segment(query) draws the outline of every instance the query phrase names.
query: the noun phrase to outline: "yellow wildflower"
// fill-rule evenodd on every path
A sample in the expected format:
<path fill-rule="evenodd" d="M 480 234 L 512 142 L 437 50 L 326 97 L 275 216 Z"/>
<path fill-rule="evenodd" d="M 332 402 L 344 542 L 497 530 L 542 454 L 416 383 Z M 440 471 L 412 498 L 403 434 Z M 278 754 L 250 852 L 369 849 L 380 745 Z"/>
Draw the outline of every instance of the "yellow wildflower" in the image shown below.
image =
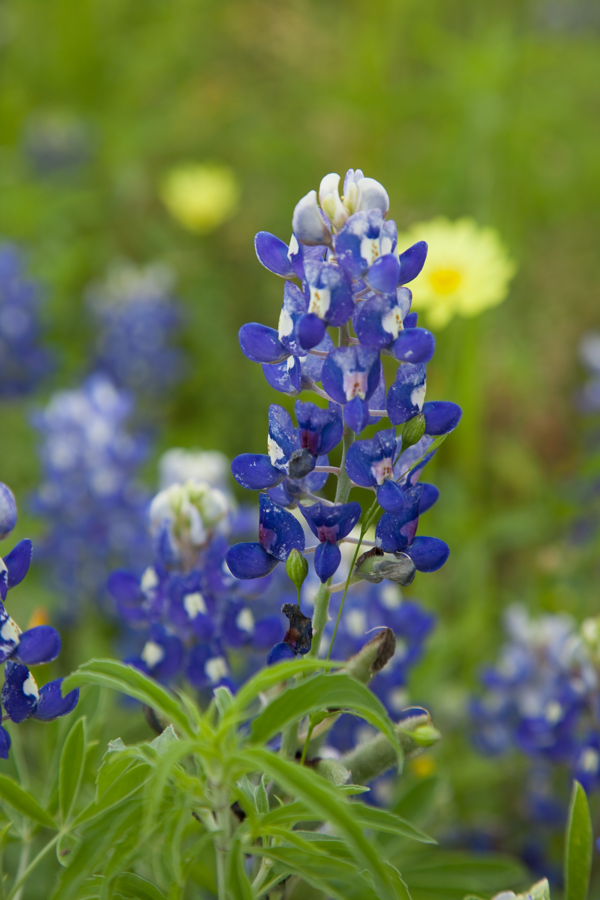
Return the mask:
<path fill-rule="evenodd" d="M 442 217 L 428 222 L 416 224 L 408 233 L 399 236 L 398 245 L 400 252 L 419 240 L 425 240 L 430 248 L 422 272 L 409 286 L 413 293 L 413 310 L 424 313 L 429 325 L 440 328 L 447 324 L 455 315 L 473 316 L 502 302 L 507 295 L 510 281 L 516 268 L 495 229 L 479 227 L 472 219 L 462 219 L 452 222 Z"/>
<path fill-rule="evenodd" d="M 186 229 L 199 234 L 207 234 L 218 227 L 235 212 L 239 199 L 239 187 L 233 170 L 224 165 L 191 163 L 178 166 L 170 170 L 163 179 L 160 189 L 160 196 L 172 216 Z"/>

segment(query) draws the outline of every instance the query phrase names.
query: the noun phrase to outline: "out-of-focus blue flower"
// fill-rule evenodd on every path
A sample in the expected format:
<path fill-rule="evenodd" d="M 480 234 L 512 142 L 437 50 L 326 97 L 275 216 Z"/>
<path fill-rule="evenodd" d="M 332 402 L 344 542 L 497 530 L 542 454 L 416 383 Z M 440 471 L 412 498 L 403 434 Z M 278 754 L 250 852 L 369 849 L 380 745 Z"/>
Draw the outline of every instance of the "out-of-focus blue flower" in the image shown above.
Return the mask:
<path fill-rule="evenodd" d="M 50 356 L 41 343 L 40 312 L 41 295 L 38 284 L 24 275 L 22 256 L 16 247 L 10 244 L 0 244 L 0 399 L 27 395 L 33 391 L 50 369 Z"/>
<path fill-rule="evenodd" d="M 139 397 L 149 399 L 161 394 L 175 383 L 181 376 L 182 364 L 181 352 L 173 346 L 173 340 L 180 325 L 181 314 L 173 295 L 173 276 L 168 267 L 158 264 L 139 269 L 131 264 L 119 263 L 110 268 L 105 283 L 90 288 L 89 304 L 95 317 L 98 331 L 96 368 L 110 377 L 117 387 L 130 389 Z"/>
<path fill-rule="evenodd" d="M 15 527 L 17 520 L 17 508 L 15 499 L 13 494 L 9 487 L 0 481 L 0 540 L 6 537 Z"/>
<path fill-rule="evenodd" d="M 33 498 L 33 509 L 46 520 L 46 530 L 40 549 L 40 558 L 49 568 L 53 578 L 74 611 L 76 606 L 102 595 L 107 571 L 114 565 L 143 564 L 149 559 L 146 526 L 147 495 L 137 482 L 137 473 L 147 451 L 146 440 L 127 431 L 127 421 L 132 409 L 132 398 L 125 392 L 118 390 L 106 376 L 97 374 L 90 377 L 79 390 L 60 391 L 52 396 L 46 406 L 34 415 L 33 422 L 40 436 L 39 454 L 42 462 L 43 481 Z"/>
<path fill-rule="evenodd" d="M 77 704 L 79 693 L 76 689 L 63 698 L 60 687 L 62 679 L 50 682 L 39 689 L 28 667 L 51 662 L 60 654 L 61 642 L 59 633 L 49 625 L 39 625 L 23 632 L 5 608 L 8 592 L 22 582 L 28 572 L 32 556 L 31 540 L 24 539 L 0 560 L 0 665 L 4 664 L 4 683 L 1 693 L 1 701 L 6 717 L 18 724 L 30 716 L 46 721 L 71 712 Z M 0 758 L 8 758 L 11 742 L 9 732 L 0 725 Z M 2 485 L 11 497 L 14 505 L 14 498 L 9 489 Z M 13 525 L 16 524 L 16 507 Z"/>

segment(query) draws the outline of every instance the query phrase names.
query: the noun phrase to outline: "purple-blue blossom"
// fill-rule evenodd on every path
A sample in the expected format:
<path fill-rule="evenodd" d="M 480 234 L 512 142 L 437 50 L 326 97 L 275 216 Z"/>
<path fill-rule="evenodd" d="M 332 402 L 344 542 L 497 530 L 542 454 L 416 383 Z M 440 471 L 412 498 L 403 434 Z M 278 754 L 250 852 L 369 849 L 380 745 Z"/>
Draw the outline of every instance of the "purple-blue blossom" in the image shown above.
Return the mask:
<path fill-rule="evenodd" d="M 40 313 L 41 305 L 41 291 L 37 283 L 25 276 L 22 255 L 13 244 L 0 244 L 0 399 L 27 395 L 36 389 L 43 377 L 47 375 L 51 367 L 49 354 L 43 345 Z"/>

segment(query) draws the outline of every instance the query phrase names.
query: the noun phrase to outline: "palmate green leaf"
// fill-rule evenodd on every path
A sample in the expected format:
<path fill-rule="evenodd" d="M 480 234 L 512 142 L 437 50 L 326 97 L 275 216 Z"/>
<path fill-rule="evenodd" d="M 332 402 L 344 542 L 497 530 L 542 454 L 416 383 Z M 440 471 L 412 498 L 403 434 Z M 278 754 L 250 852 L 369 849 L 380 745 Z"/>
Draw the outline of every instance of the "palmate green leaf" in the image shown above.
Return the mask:
<path fill-rule="evenodd" d="M 344 674 L 318 675 L 308 680 L 289 688 L 273 700 L 252 722 L 250 740 L 255 743 L 265 743 L 291 722 L 321 709 L 334 709 L 347 710 L 359 716 L 381 731 L 400 752 L 400 745 L 392 723 L 381 701 L 362 683 Z"/>
<path fill-rule="evenodd" d="M 66 822 L 77 797 L 81 783 L 85 758 L 85 717 L 81 717 L 73 725 L 65 741 L 61 755 L 59 767 L 59 808 L 63 823 Z"/>
<path fill-rule="evenodd" d="M 266 774 L 273 779 L 289 794 L 300 799 L 315 812 L 315 818 L 330 822 L 349 843 L 362 867 L 367 867 L 374 877 L 380 898 L 388 898 L 394 900 L 394 894 L 389 875 L 379 856 L 365 836 L 361 827 L 354 818 L 351 803 L 331 785 L 313 771 L 284 759 L 265 749 L 253 748 L 236 753 L 236 763 L 246 765 L 249 771 L 258 771 Z"/>
<path fill-rule="evenodd" d="M 53 819 L 49 814 L 29 792 L 24 790 L 17 782 L 5 775 L 0 775 L 0 798 L 22 815 L 43 826 L 54 830 L 58 830 L 57 826 Z"/>
<path fill-rule="evenodd" d="M 192 722 L 175 696 L 138 670 L 115 660 L 105 659 L 92 659 L 64 680 L 62 688 L 64 694 L 74 688 L 92 684 L 111 688 L 139 700 L 158 711 L 190 737 L 195 736 Z"/>
<path fill-rule="evenodd" d="M 280 663 L 261 670 L 244 684 L 235 696 L 229 710 L 223 719 L 222 728 L 229 727 L 244 718 L 247 708 L 260 694 L 297 675 L 307 675 L 319 670 L 330 669 L 343 666 L 344 662 L 309 659 L 303 657 L 299 657 L 295 660 Z"/>
<path fill-rule="evenodd" d="M 592 826 L 586 794 L 580 782 L 574 781 L 571 796 L 565 843 L 565 861 L 564 866 L 565 888 L 565 900 L 586 900 L 588 892 L 592 861 L 593 841 Z"/>

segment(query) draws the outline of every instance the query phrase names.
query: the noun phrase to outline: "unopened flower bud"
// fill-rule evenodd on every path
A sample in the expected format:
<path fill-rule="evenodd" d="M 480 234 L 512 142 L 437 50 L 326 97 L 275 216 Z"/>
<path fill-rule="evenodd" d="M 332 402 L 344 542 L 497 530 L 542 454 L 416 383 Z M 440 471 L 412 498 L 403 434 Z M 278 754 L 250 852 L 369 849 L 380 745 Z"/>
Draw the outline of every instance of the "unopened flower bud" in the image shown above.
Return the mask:
<path fill-rule="evenodd" d="M 369 582 L 377 584 L 385 579 L 404 586 L 411 584 L 416 574 L 416 568 L 412 560 L 405 553 L 390 554 L 386 555 L 381 548 L 375 547 L 360 556 L 356 563 L 355 574 Z"/>
<path fill-rule="evenodd" d="M 422 412 L 415 416 L 405 423 L 402 433 L 402 450 L 405 450 L 417 443 L 423 436 L 425 432 L 426 422 L 425 417 Z"/>
<path fill-rule="evenodd" d="M 340 228 L 344 224 L 348 217 L 348 213 L 341 200 L 339 194 L 339 186 L 340 176 L 334 173 L 331 173 L 323 178 L 320 185 L 319 194 L 319 201 L 323 210 L 335 228 Z"/>
<path fill-rule="evenodd" d="M 286 562 L 286 571 L 288 576 L 299 592 L 308 574 L 309 566 L 305 557 L 295 548 L 293 548 Z"/>
<path fill-rule="evenodd" d="M 356 205 L 356 211 L 367 211 L 375 209 L 380 209 L 384 216 L 389 212 L 389 197 L 384 187 L 373 178 L 363 177 L 358 183 L 358 195 Z"/>
<path fill-rule="evenodd" d="M 331 240 L 331 236 L 324 222 L 318 207 L 316 191 L 312 190 L 298 202 L 295 208 L 292 221 L 293 232 L 300 243 L 310 246 L 329 244 Z"/>
<path fill-rule="evenodd" d="M 396 648 L 396 640 L 394 632 L 389 628 L 383 628 L 370 640 L 364 645 L 358 653 L 351 657 L 341 671 L 355 678 L 367 685 L 375 675 L 384 668 L 393 656 Z"/>

